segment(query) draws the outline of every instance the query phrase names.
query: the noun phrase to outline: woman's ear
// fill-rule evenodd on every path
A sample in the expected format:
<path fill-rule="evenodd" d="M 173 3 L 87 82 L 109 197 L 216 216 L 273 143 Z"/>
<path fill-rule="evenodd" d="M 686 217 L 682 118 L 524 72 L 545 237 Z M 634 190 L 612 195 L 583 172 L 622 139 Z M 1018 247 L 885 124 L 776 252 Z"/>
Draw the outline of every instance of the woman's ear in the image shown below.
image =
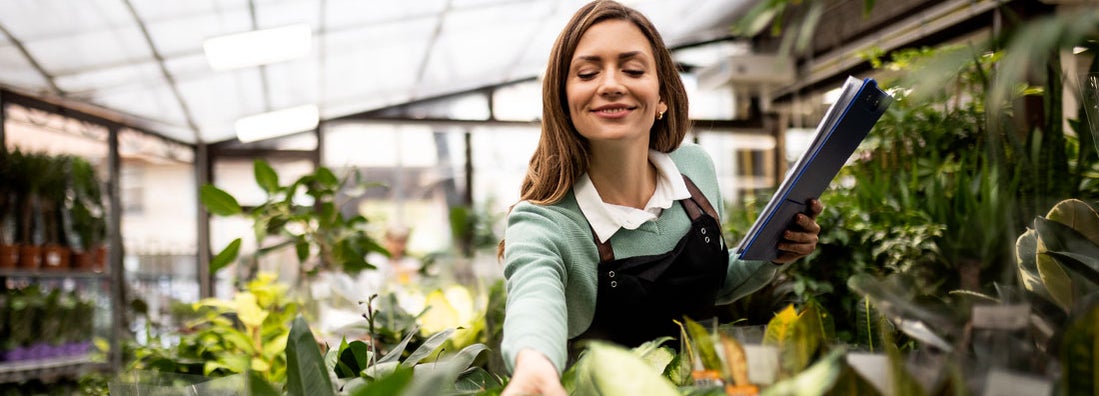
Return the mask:
<path fill-rule="evenodd" d="M 667 104 L 661 99 L 658 104 L 657 109 L 659 114 L 663 114 L 668 111 L 669 108 Z"/>

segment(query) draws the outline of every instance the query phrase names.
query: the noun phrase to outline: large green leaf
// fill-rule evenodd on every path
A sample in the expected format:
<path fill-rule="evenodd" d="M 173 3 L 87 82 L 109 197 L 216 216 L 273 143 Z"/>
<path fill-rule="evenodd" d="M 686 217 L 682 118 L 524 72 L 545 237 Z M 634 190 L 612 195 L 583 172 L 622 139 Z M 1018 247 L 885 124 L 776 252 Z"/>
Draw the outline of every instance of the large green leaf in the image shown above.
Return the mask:
<path fill-rule="evenodd" d="M 455 330 L 454 328 L 449 328 L 434 334 L 427 339 L 402 362 L 402 365 L 408 366 L 410 367 L 415 365 L 432 353 L 448 340 Z"/>
<path fill-rule="evenodd" d="M 213 258 L 209 264 L 209 270 L 211 274 L 215 274 L 220 270 L 236 260 L 239 254 L 240 247 L 242 242 L 242 238 L 236 238 L 227 246 Z"/>
<path fill-rule="evenodd" d="M 336 362 L 335 372 L 338 378 L 349 378 L 358 377 L 360 372 L 364 369 L 369 366 L 369 356 L 370 358 L 369 346 L 365 343 L 357 340 L 347 344 L 342 343 L 338 355 L 338 359 Z"/>
<path fill-rule="evenodd" d="M 1070 252 L 1055 252 L 1051 251 L 1046 253 L 1058 260 L 1058 262 L 1084 279 L 1091 282 L 1092 290 L 1095 286 L 1099 286 L 1099 257 L 1095 257 L 1078 254 Z"/>
<path fill-rule="evenodd" d="M 1071 318 L 1065 330 L 1059 352 L 1062 369 L 1061 380 L 1062 394 L 1069 395 L 1090 395 L 1099 394 L 1099 366 L 1099 333 L 1097 329 L 1099 325 L 1099 305 L 1092 299 L 1086 307 Z"/>
<path fill-rule="evenodd" d="M 402 394 L 411 382 L 415 373 L 412 368 L 404 367 L 396 367 L 393 372 L 374 381 L 366 383 L 365 386 L 354 386 L 349 383 L 350 395 L 355 396 L 390 396 Z"/>
<path fill-rule="evenodd" d="M 708 330 L 700 324 L 686 317 L 683 322 L 690 337 L 692 346 L 697 353 L 703 367 L 707 370 L 714 370 L 721 374 L 724 367 L 716 351 L 714 338 Z"/>
<path fill-rule="evenodd" d="M 461 393 L 468 394 L 476 394 L 479 396 L 486 396 L 486 392 L 496 389 L 502 389 L 502 385 L 499 379 L 487 371 L 479 367 L 475 367 L 462 374 L 454 385 L 455 390 Z"/>
<path fill-rule="evenodd" d="M 863 297 L 857 300 L 856 315 L 856 343 L 867 348 L 871 352 L 880 352 L 882 347 L 882 343 L 880 335 L 881 327 L 881 315 L 876 310 L 868 297 Z"/>
<path fill-rule="evenodd" d="M 1021 282 L 1025 288 L 1051 301 L 1055 301 L 1042 281 L 1037 262 L 1038 237 L 1036 230 L 1029 229 L 1019 236 L 1016 242 L 1016 254 L 1017 264 Z"/>
<path fill-rule="evenodd" d="M 236 199 L 226 192 L 210 184 L 206 184 L 201 187 L 200 192 L 200 199 L 210 213 L 221 216 L 232 216 L 242 213 L 242 209 Z"/>
<path fill-rule="evenodd" d="M 269 194 L 273 194 L 278 190 L 279 186 L 278 176 L 274 169 L 265 161 L 261 159 L 256 159 L 254 162 L 254 176 L 259 187 Z"/>
<path fill-rule="evenodd" d="M 1045 217 L 1047 219 L 1059 222 L 1075 230 L 1095 244 L 1099 244 L 1099 214 L 1085 202 L 1077 199 L 1067 199 L 1056 204 Z"/>
<path fill-rule="evenodd" d="M 797 375 L 774 384 L 764 389 L 761 395 L 783 395 L 812 396 L 823 395 L 834 387 L 842 372 L 844 367 L 842 359 L 845 352 L 842 348 L 837 348 Z"/>
<path fill-rule="evenodd" d="M 615 345 L 599 342 L 590 342 L 584 356 L 578 365 L 584 365 L 578 368 L 576 390 L 573 394 L 615 396 L 632 396 L 636 395 L 659 396 L 665 395 L 672 396 L 679 396 L 674 386 L 640 357 L 628 350 Z"/>
<path fill-rule="evenodd" d="M 1099 257 L 1099 245 L 1097 245 L 1075 229 L 1057 221 L 1040 218 L 1035 218 L 1035 228 L 1038 234 L 1039 241 L 1038 252 L 1042 253 L 1046 251 L 1055 251 L 1070 252 L 1095 257 Z"/>
<path fill-rule="evenodd" d="M 399 358 L 403 353 L 408 343 L 419 330 L 419 326 L 415 326 L 408 331 L 406 335 L 399 344 L 393 347 L 389 352 L 375 363 L 379 364 L 391 362 L 397 362 Z"/>
<path fill-rule="evenodd" d="M 286 390 L 291 395 L 335 395 L 335 391 L 328 375 L 327 368 L 316 341 L 308 325 L 302 317 L 298 316 L 294 319 L 290 332 L 286 350 L 287 368 L 287 377 Z"/>
<path fill-rule="evenodd" d="M 269 383 L 264 380 L 260 375 L 253 371 L 248 371 L 247 382 L 248 382 L 249 396 L 281 396 L 281 392 L 277 390 Z"/>

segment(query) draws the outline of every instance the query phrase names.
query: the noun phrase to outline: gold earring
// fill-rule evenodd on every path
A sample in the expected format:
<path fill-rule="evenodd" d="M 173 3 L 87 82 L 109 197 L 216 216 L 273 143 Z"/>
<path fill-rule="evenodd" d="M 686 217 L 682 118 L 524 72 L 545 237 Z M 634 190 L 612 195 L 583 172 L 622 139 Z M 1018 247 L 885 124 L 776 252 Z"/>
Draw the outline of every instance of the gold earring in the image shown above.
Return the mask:
<path fill-rule="evenodd" d="M 662 110 L 660 113 L 659 111 L 656 117 L 657 120 L 662 120 L 664 115 L 664 113 Z"/>

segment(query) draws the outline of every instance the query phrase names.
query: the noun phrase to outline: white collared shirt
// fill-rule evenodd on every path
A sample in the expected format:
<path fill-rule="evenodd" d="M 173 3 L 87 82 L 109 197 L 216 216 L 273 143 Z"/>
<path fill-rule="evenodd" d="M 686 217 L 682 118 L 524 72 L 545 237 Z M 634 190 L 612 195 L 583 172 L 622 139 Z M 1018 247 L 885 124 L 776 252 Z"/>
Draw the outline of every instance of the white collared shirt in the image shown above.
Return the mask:
<path fill-rule="evenodd" d="M 634 230 L 646 222 L 654 220 L 675 201 L 690 198 L 690 193 L 678 169 L 668 154 L 649 150 L 649 160 L 657 170 L 657 184 L 654 192 L 643 210 L 627 206 L 604 203 L 587 173 L 580 176 L 574 185 L 574 193 L 579 207 L 601 242 L 605 242 L 620 229 Z"/>

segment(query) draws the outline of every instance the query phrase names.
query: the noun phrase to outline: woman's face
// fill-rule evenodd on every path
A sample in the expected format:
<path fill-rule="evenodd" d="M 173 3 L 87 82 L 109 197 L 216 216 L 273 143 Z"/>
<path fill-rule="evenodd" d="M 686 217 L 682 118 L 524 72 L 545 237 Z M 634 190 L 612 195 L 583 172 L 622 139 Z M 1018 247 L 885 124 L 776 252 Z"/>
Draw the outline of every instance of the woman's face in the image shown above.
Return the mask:
<path fill-rule="evenodd" d="M 647 148 L 650 129 L 658 112 L 666 111 L 667 107 L 659 95 L 659 81 L 651 45 L 638 27 L 629 21 L 621 20 L 607 20 L 591 26 L 581 38 L 571 60 L 566 82 L 566 93 L 569 113 L 573 123 L 581 135 L 592 141 L 618 141 L 643 139 Z"/>

